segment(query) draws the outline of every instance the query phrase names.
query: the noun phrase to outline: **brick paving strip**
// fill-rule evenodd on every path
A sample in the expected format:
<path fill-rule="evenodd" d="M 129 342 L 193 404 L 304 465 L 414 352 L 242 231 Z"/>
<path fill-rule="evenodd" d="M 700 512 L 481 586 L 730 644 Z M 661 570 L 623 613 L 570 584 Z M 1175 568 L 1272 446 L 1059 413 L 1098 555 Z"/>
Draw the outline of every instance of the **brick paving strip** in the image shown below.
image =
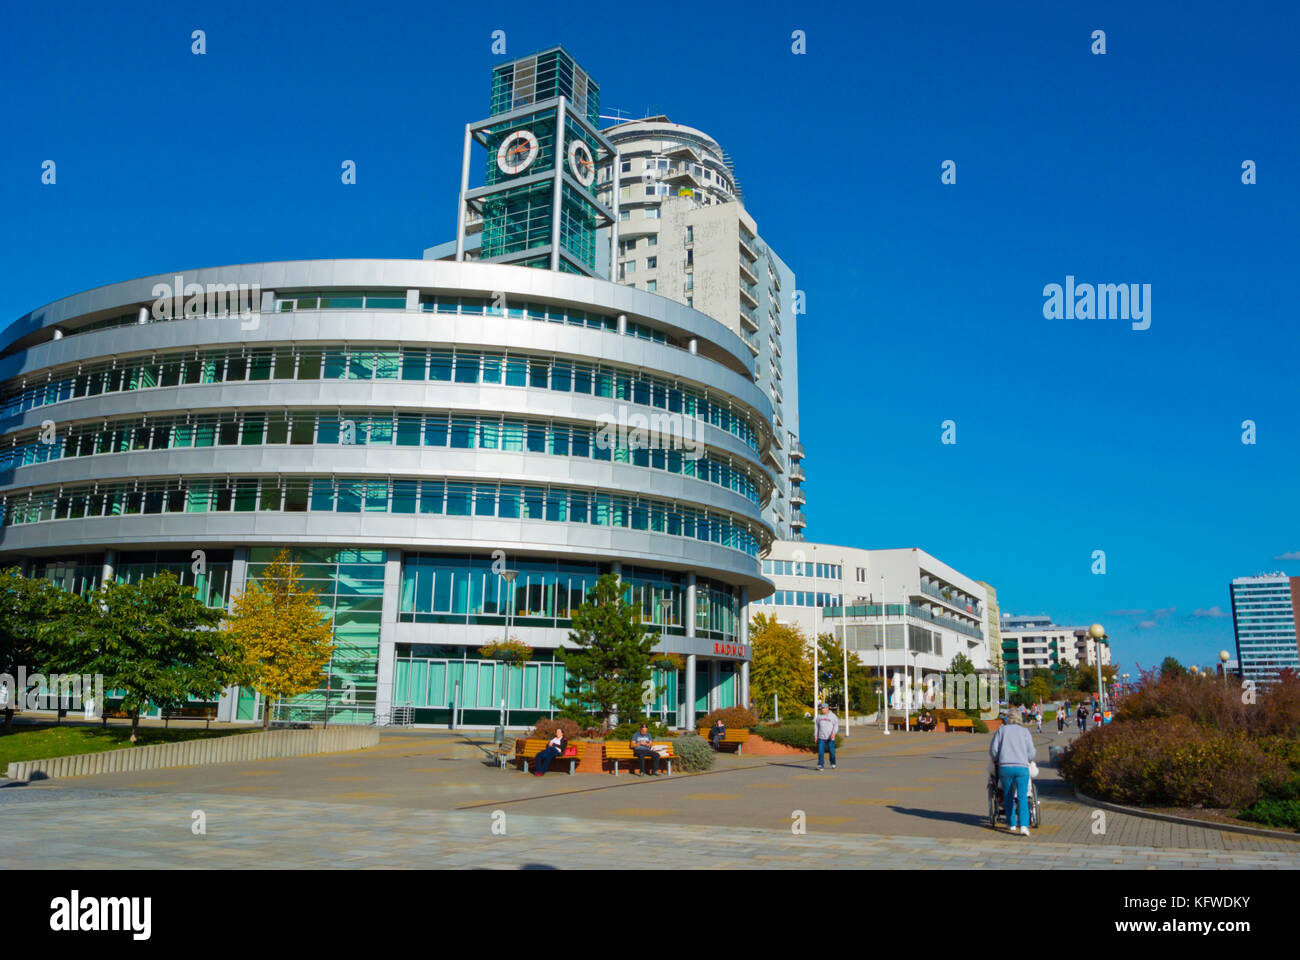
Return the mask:
<path fill-rule="evenodd" d="M 0 863 L 37 867 L 117 866 L 198 868 L 264 866 L 345 868 L 519 866 L 689 868 L 861 867 L 1175 869 L 1300 868 L 1300 843 L 1107 813 L 1104 832 L 1096 834 L 1095 808 L 1077 801 L 1069 787 L 1047 766 L 1038 780 L 1045 823 L 1030 839 L 992 831 L 986 826 L 985 759 L 988 739 L 962 734 L 883 736 L 869 730 L 856 733 L 840 752 L 839 770 L 816 774 L 812 757 L 761 758 L 720 756 L 710 772 L 655 777 L 565 776 L 530 777 L 493 767 L 479 746 L 455 734 L 385 736 L 379 747 L 349 754 L 168 770 L 168 780 L 124 773 L 24 785 L 0 782 Z M 189 833 L 194 809 L 207 815 L 207 836 Z M 790 828 L 796 811 L 802 814 L 808 834 L 795 837 Z M 506 822 L 506 836 L 492 834 L 492 823 Z M 366 792 L 345 792 L 366 777 Z"/>
<path fill-rule="evenodd" d="M 0 857 L 9 868 L 201 868 L 275 865 L 280 868 L 553 868 L 604 867 L 659 869 L 739 868 L 744 869 L 824 868 L 828 865 L 867 868 L 1025 868 L 1142 869 L 1300 868 L 1300 851 L 1239 851 L 1214 860 L 1187 849 L 1066 844 L 1007 837 L 972 840 L 824 833 L 811 824 L 806 835 L 744 827 L 506 814 L 504 821 L 492 811 L 403 811 L 365 805 L 190 794 L 70 791 L 42 798 L 38 812 L 31 803 L 0 800 Z M 202 809 L 207 817 L 207 835 L 191 834 L 191 813 Z M 39 814 L 40 834 L 33 834 L 33 814 Z M 493 835 L 493 825 L 504 823 L 505 835 Z M 650 808 L 637 810 L 641 816 L 662 813 Z"/>

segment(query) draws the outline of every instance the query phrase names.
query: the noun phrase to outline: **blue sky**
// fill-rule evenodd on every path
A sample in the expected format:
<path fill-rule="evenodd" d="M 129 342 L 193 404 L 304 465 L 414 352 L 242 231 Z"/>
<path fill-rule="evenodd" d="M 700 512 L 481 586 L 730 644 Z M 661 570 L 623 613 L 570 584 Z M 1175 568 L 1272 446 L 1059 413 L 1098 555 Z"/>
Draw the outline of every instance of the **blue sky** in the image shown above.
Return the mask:
<path fill-rule="evenodd" d="M 710 3 L 673 22 L 672 9 L 647 8 L 627 23 L 603 20 L 602 6 L 178 3 L 107 8 L 92 4 L 8 5 L 0 18 L 6 148 L 0 155 L 0 317 L 7 322 L 46 302 L 90 287 L 157 272 L 228 263 L 301 258 L 410 257 L 453 234 L 462 124 L 487 113 L 493 30 L 505 30 L 510 57 L 562 41 L 601 84 L 603 112 L 660 113 L 709 131 L 730 151 L 760 231 L 797 273 L 809 310 L 799 318 L 802 433 L 807 448 L 809 536 L 857 547 L 918 546 L 997 586 L 1003 611 L 1053 614 L 1059 623 L 1106 622 L 1118 661 L 1154 665 L 1167 653 L 1205 664 L 1232 641 L 1231 617 L 1201 614 L 1226 608 L 1231 577 L 1300 565 L 1277 557 L 1299 551 L 1295 301 L 1300 189 L 1295 6 L 1289 4 L 1109 3 L 909 4 L 820 12 L 799 4 Z M 1136 332 L 1123 320 L 1044 320 L 1042 288 L 1069 275 L 1081 282 L 1152 284 L 1151 329 Z M 340 163 L 357 162 L 358 184 L 341 186 Z M 190 54 L 192 30 L 206 30 L 207 55 Z M 41 162 L 57 162 L 57 185 L 40 185 Z M 957 162 L 957 184 L 940 184 L 942 161 Z M 957 444 L 941 445 L 941 422 L 956 421 Z M 1256 161 L 1258 184 L 1241 184 L 1242 161 Z M 1106 55 L 1090 53 L 1094 29 L 1106 31 Z M 1257 422 L 1258 443 L 1241 443 L 1244 419 Z M 791 53 L 793 30 L 806 31 L 807 54 Z M 1091 573 L 1093 550 L 1106 551 L 1106 575 Z"/>

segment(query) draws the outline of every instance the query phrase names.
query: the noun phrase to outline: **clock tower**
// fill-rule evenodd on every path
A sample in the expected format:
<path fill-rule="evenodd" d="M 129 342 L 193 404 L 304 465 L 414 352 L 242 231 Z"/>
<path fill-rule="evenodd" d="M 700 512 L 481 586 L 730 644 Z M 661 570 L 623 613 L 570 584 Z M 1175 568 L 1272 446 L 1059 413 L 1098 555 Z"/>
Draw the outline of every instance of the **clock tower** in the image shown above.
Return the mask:
<path fill-rule="evenodd" d="M 561 46 L 497 66 L 493 72 L 491 114 L 487 119 L 466 125 L 455 259 L 464 260 L 467 225 L 481 219 L 480 260 L 595 276 L 597 229 L 611 227 L 611 250 L 617 249 L 619 163 L 616 148 L 598 131 L 599 87 Z M 468 184 L 474 144 L 486 148 L 484 185 L 471 189 Z M 612 211 L 597 198 L 597 170 L 604 168 L 613 171 Z"/>

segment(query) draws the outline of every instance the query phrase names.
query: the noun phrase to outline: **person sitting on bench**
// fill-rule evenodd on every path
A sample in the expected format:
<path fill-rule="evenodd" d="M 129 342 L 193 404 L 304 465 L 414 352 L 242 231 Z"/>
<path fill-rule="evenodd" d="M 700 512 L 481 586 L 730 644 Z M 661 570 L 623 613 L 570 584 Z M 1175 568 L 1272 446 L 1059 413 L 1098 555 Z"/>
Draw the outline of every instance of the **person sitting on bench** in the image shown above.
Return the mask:
<path fill-rule="evenodd" d="M 714 725 L 710 731 L 710 740 L 714 749 L 719 751 L 720 745 L 724 740 L 726 735 L 726 726 L 720 718 L 715 721 Z"/>
<path fill-rule="evenodd" d="M 631 739 L 631 746 L 634 756 L 640 760 L 640 775 L 646 775 L 646 760 L 653 760 L 655 768 L 651 774 L 662 772 L 664 759 L 653 749 L 653 743 L 647 725 L 643 723 Z"/>
<path fill-rule="evenodd" d="M 937 722 L 933 715 L 927 709 L 922 713 L 918 719 L 918 723 L 920 731 L 931 731 L 936 728 Z"/>
<path fill-rule="evenodd" d="M 564 737 L 562 730 L 557 729 L 555 735 L 548 743 L 546 748 L 539 752 L 536 758 L 536 768 L 534 772 L 534 776 L 543 776 L 548 770 L 553 759 L 562 756 L 567 746 L 567 741 Z"/>

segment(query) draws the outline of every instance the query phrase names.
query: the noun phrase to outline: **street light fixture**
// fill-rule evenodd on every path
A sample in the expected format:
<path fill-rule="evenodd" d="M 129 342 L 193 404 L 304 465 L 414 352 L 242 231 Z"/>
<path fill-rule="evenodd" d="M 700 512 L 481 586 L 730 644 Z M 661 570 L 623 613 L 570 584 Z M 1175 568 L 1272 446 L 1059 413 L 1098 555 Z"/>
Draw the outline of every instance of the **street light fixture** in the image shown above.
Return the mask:
<path fill-rule="evenodd" d="M 1088 634 L 1095 642 L 1096 658 L 1096 666 L 1098 679 L 1099 701 L 1100 712 L 1104 720 L 1106 709 L 1106 704 L 1104 680 L 1102 665 L 1101 644 L 1109 640 L 1103 626 L 1097 622 L 1089 627 Z"/>
<path fill-rule="evenodd" d="M 1227 664 L 1230 658 L 1229 650 L 1221 650 L 1219 656 L 1222 666 L 1223 680 L 1225 689 L 1227 685 Z"/>

